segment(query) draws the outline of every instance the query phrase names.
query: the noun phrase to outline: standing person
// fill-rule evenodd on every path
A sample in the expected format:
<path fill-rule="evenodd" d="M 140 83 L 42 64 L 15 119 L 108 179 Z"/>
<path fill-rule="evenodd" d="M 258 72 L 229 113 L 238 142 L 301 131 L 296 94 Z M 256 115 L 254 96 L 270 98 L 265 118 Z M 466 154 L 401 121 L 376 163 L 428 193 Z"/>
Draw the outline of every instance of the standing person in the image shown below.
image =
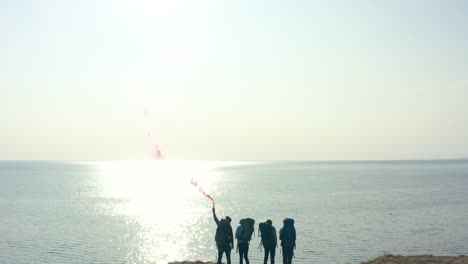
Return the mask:
<path fill-rule="evenodd" d="M 234 244 L 233 237 L 233 232 L 230 224 L 231 220 L 230 216 L 226 216 L 225 219 L 218 220 L 215 211 L 215 207 L 213 206 L 212 210 L 215 223 L 217 224 L 215 239 L 217 245 L 218 253 L 218 257 L 217 264 L 221 264 L 222 257 L 224 253 L 226 254 L 227 264 L 231 264 L 230 254 Z"/>
<path fill-rule="evenodd" d="M 289 218 L 285 218 L 283 222 L 284 226 L 280 229 L 279 234 L 281 242 L 283 258 L 283 264 L 291 264 L 292 262 L 292 257 L 294 256 L 294 252 L 293 252 L 296 246 L 296 231 L 294 225 L 294 220 Z"/>
<path fill-rule="evenodd" d="M 240 264 L 243 264 L 243 261 L 245 258 L 246 264 L 249 264 L 248 254 L 251 237 L 254 231 L 254 226 L 255 220 L 250 218 L 245 218 L 247 219 L 241 219 L 239 223 L 240 224 L 236 231 L 236 238 L 238 242 L 237 246 L 238 246 L 239 255 L 240 259 Z"/>
<path fill-rule="evenodd" d="M 277 245 L 277 239 L 276 230 L 274 226 L 272 226 L 272 220 L 268 220 L 264 223 L 260 224 L 260 226 L 261 240 L 265 251 L 264 258 L 264 264 L 267 264 L 268 260 L 269 255 L 271 264 L 275 264 L 275 253 Z"/>

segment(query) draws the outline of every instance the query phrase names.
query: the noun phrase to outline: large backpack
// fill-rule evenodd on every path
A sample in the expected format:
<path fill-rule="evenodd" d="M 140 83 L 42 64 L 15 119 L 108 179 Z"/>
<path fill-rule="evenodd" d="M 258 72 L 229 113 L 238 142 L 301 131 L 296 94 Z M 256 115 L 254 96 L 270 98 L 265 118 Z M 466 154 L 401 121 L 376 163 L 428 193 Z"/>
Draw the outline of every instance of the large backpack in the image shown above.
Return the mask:
<path fill-rule="evenodd" d="M 274 235 L 273 228 L 270 224 L 266 223 L 260 223 L 259 228 L 261 236 L 261 240 L 264 247 L 267 248 L 273 248 L 276 246 L 276 242 L 274 238 Z"/>
<path fill-rule="evenodd" d="M 295 245 L 296 235 L 296 231 L 294 225 L 294 220 L 290 218 L 286 218 L 283 222 L 284 222 L 284 225 L 280 232 L 280 238 L 282 247 L 283 246 L 290 247 L 294 247 Z"/>
<path fill-rule="evenodd" d="M 230 240 L 230 233 L 231 235 L 230 228 L 230 222 L 226 219 L 221 219 L 216 230 L 215 239 L 217 245 L 220 246 L 226 245 L 229 244 Z"/>
<path fill-rule="evenodd" d="M 239 240 L 246 241 L 250 241 L 253 233 L 254 233 L 254 228 L 255 220 L 251 218 L 245 218 L 242 224 L 241 232 Z"/>

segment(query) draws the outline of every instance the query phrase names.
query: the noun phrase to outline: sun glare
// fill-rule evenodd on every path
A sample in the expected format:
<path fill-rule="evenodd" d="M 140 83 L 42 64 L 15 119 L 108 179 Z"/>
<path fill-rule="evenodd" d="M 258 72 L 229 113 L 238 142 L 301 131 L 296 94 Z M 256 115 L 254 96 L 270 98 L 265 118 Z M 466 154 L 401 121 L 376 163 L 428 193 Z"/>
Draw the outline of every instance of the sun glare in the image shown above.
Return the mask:
<path fill-rule="evenodd" d="M 207 163 L 203 164 L 187 161 L 165 161 L 141 161 L 119 162 L 100 162 L 98 166 L 100 173 L 99 184 L 102 188 L 100 192 L 101 197 L 118 201 L 110 213 L 116 215 L 122 215 L 136 221 L 141 228 L 138 238 L 139 247 L 137 255 L 152 262 L 159 263 L 167 263 L 168 260 L 180 258 L 182 254 L 191 254 L 180 252 L 181 245 L 189 244 L 190 240 L 182 230 L 185 224 L 201 213 L 199 210 L 209 208 L 211 202 L 205 197 L 190 182 L 194 178 L 204 190 L 211 190 L 212 166 Z"/>
<path fill-rule="evenodd" d="M 200 199 L 202 196 L 197 189 L 191 183 L 191 179 L 196 179 L 200 186 L 203 186 L 204 190 L 210 190 L 211 186 L 209 169 L 204 166 L 195 166 L 189 162 L 171 161 L 133 161 L 129 162 L 105 162 L 100 164 L 100 170 L 102 174 L 102 196 L 112 198 L 122 199 L 125 205 L 121 209 L 127 214 L 143 216 L 146 221 L 151 221 L 164 216 L 167 222 L 161 222 L 161 218 L 157 220 L 158 224 L 165 224 L 170 225 L 177 224 L 178 219 L 183 219 L 182 214 L 189 212 L 190 208 L 186 205 L 193 200 Z"/>

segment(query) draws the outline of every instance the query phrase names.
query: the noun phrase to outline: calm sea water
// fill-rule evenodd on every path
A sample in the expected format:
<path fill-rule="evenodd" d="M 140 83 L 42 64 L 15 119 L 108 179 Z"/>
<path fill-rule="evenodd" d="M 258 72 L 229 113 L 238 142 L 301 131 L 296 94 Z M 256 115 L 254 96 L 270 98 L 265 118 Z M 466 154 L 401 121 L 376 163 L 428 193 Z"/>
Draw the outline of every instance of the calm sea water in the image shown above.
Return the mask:
<path fill-rule="evenodd" d="M 211 203 L 189 183 L 194 176 L 215 199 L 219 217 L 232 216 L 235 229 L 240 218 L 251 217 L 261 222 L 271 219 L 278 231 L 285 216 L 296 219 L 297 247 L 293 263 L 357 263 L 384 253 L 452 255 L 468 254 L 468 161 L 379 162 L 275 162 L 271 163 L 166 161 L 162 162 L 42 162 L 0 161 L 0 263 L 165 263 L 176 260 L 214 260 L 216 255 L 214 240 L 215 226 L 211 213 Z M 261 263 L 262 253 L 258 248 L 260 238 L 253 237 L 250 248 L 251 263 Z M 276 260 L 281 264 L 281 255 L 278 248 Z M 233 263 L 238 263 L 237 255 L 233 254 Z"/>

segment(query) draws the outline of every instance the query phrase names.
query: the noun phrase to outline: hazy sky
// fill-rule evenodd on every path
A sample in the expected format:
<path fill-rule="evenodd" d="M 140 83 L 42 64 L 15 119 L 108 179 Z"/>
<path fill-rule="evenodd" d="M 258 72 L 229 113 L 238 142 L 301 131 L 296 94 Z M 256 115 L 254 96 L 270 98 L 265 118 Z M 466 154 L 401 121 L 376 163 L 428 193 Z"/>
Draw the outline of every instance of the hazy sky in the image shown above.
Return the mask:
<path fill-rule="evenodd" d="M 0 159 L 83 160 L 150 159 L 153 144 L 158 143 L 168 158 L 232 160 L 295 160 L 456 158 L 468 156 L 468 1 L 395 1 L 349 1 L 159 0 L 92 0 L 88 1 L 0 0 Z"/>

